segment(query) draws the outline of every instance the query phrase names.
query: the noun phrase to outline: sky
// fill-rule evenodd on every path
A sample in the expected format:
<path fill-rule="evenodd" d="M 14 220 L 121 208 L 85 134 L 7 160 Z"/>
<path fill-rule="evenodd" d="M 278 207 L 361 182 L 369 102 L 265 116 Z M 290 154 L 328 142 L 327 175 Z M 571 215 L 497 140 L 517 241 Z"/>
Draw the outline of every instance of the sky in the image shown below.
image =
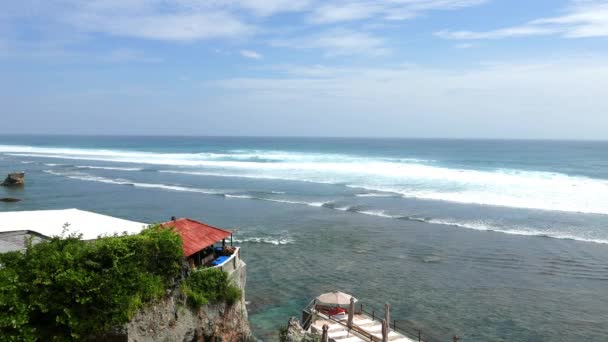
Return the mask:
<path fill-rule="evenodd" d="M 95 134 L 410 137 L 554 139 L 608 139 L 608 0 L 206 0 L 114 0 L 94 1 L 72 0 L 5 0 L 0 5 L 0 134 Z"/>

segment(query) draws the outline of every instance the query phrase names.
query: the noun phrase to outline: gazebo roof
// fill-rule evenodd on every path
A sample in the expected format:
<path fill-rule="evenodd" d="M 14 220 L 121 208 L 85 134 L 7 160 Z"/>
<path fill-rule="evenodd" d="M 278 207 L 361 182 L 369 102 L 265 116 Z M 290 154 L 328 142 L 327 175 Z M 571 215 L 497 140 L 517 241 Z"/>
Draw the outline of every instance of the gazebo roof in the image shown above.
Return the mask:
<path fill-rule="evenodd" d="M 188 257 L 207 247 L 212 245 L 232 235 L 231 231 L 226 230 L 215 227 L 187 218 L 182 218 L 169 221 L 160 225 L 167 228 L 171 227 L 182 237 L 183 243 L 183 248 L 184 256 Z"/>

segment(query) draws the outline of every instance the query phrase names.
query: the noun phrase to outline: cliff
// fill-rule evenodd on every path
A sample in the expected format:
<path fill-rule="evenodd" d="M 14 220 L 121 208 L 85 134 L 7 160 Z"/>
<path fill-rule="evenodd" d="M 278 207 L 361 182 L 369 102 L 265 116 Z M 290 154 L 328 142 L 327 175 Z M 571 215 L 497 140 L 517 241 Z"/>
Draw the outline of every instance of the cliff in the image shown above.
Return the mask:
<path fill-rule="evenodd" d="M 151 226 L 134 235 L 119 235 L 107 236 L 86 242 L 77 235 L 57 236 L 36 244 L 26 244 L 24 252 L 16 251 L 0 254 L 0 341 L 160 341 L 209 341 L 218 342 L 247 341 L 251 336 L 245 304 L 246 266 L 237 251 L 222 267 L 189 273 L 189 265 L 184 261 L 181 237 L 173 231 L 157 226 Z"/>
<path fill-rule="evenodd" d="M 246 265 L 241 259 L 238 267 L 231 272 L 230 276 L 235 285 L 243 291 L 241 299 L 233 304 L 223 303 L 217 303 L 204 305 L 199 310 L 191 309 L 179 296 L 171 296 L 155 304 L 150 305 L 138 312 L 124 328 L 124 335 L 129 342 L 175 341 L 194 342 L 205 341 L 220 342 L 232 342 L 253 340 L 248 322 L 248 316 L 245 303 Z"/>

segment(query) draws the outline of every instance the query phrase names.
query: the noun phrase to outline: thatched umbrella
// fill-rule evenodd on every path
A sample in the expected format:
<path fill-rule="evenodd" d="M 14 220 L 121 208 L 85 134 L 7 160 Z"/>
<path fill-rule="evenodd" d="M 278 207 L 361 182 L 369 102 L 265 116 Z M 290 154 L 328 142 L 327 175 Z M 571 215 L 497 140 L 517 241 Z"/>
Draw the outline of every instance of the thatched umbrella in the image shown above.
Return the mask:
<path fill-rule="evenodd" d="M 385 320 L 383 320 L 382 323 L 382 342 L 388 342 L 388 322 Z"/>
<path fill-rule="evenodd" d="M 348 319 L 347 324 L 349 328 L 352 328 L 353 324 L 353 320 L 355 308 L 355 298 L 353 297 L 351 297 L 350 301 L 350 305 L 348 311 Z"/>
<path fill-rule="evenodd" d="M 339 291 L 334 292 L 326 293 L 321 295 L 316 298 L 317 303 L 321 305 L 347 307 L 350 303 L 352 297 L 356 303 L 357 299 L 350 295 Z"/>
<path fill-rule="evenodd" d="M 321 341 L 324 342 L 328 342 L 328 329 L 329 327 L 326 323 L 322 328 L 322 337 Z"/>

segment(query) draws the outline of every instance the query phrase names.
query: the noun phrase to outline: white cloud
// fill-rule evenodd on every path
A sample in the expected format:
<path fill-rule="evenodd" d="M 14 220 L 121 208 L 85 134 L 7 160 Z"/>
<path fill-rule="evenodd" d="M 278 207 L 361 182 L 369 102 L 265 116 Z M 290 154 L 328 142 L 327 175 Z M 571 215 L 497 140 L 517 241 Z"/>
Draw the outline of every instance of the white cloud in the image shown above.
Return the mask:
<path fill-rule="evenodd" d="M 302 37 L 298 37 L 290 39 L 275 40 L 270 43 L 275 46 L 286 47 L 298 49 L 320 49 L 324 50 L 326 56 L 331 57 L 349 55 L 361 55 L 376 56 L 389 54 L 390 50 L 385 45 L 384 39 L 366 32 L 359 32 L 343 29 L 335 29 L 322 32 L 318 34 Z"/>
<path fill-rule="evenodd" d="M 486 31 L 455 31 L 445 30 L 436 32 L 436 35 L 445 39 L 468 40 L 487 39 L 498 39 L 511 37 L 549 35 L 559 35 L 566 38 L 608 37 L 608 1 L 604 0 L 600 1 L 589 1 L 573 0 L 571 5 L 566 10 L 566 14 L 559 16 L 536 19 L 521 25 Z"/>
<path fill-rule="evenodd" d="M 268 17 L 281 14 L 297 15 L 296 24 L 290 23 L 292 29 L 315 29 L 320 25 L 369 19 L 368 26 L 378 25 L 388 20 L 403 19 L 419 15 L 432 10 L 447 10 L 477 5 L 488 0 L 338 0 L 331 2 L 320 0 L 112 0 L 97 1 L 65 0 L 48 1 L 41 0 L 23 0 L 6 4 L 0 14 L 0 26 L 7 26 L 17 23 L 14 27 L 26 28 L 40 32 L 40 37 L 69 32 L 92 36 L 104 35 L 173 42 L 190 42 L 212 39 L 227 39 L 236 40 L 276 30 Z M 383 54 L 388 50 L 379 48 L 379 39 L 367 33 L 345 35 L 346 42 L 340 43 L 327 36 L 319 37 L 317 42 L 303 45 L 316 45 L 328 48 L 328 55 L 343 55 L 369 47 L 372 54 Z M 363 47 L 358 50 L 351 46 L 355 42 L 361 42 Z M 282 31 L 277 35 L 285 38 L 286 32 Z"/>
<path fill-rule="evenodd" d="M 88 32 L 95 32 L 121 36 L 154 40 L 177 41 L 192 41 L 213 38 L 222 38 L 239 37 L 252 33 L 253 28 L 243 23 L 226 13 L 219 13 L 193 14 L 152 15 L 130 16 L 107 16 L 92 14 L 81 14 L 74 16 L 69 19 L 72 24 Z"/>
<path fill-rule="evenodd" d="M 519 26 L 489 31 L 478 32 L 472 31 L 450 31 L 444 30 L 436 32 L 436 36 L 446 39 L 461 40 L 497 39 L 512 37 L 538 35 L 548 35 L 557 33 L 556 29 L 544 27 L 539 27 L 531 25 L 527 25 L 523 26 Z"/>
<path fill-rule="evenodd" d="M 549 138 L 598 138 L 606 135 L 604 127 L 608 127 L 608 98 L 603 94 L 608 87 L 608 63 L 606 59 L 590 57 L 546 61 L 489 63 L 468 69 L 450 68 L 431 68 L 412 65 L 380 68 L 335 68 L 318 65 L 284 67 L 284 77 L 234 78 L 217 80 L 206 85 L 213 89 L 223 89 L 231 95 L 225 102 L 216 95 L 213 106 L 217 112 L 237 113 L 246 109 L 248 115 L 282 118 L 285 114 L 285 108 L 289 108 L 290 122 L 302 122 L 304 131 L 313 131 L 317 134 L 336 134 L 335 131 L 324 131 L 324 127 L 342 127 L 352 135 L 439 136 Z M 323 120 L 324 125 L 318 126 L 319 120 Z"/>
<path fill-rule="evenodd" d="M 377 18 L 387 20 L 406 20 L 423 14 L 426 12 L 436 10 L 452 10 L 467 7 L 476 6 L 487 2 L 487 0 L 377 0 L 373 1 L 367 0 L 344 0 L 332 3 L 320 5 L 313 10 L 310 16 L 310 21 L 314 23 L 322 23 L 324 24 L 359 20 L 373 18 Z"/>
<path fill-rule="evenodd" d="M 253 11 L 256 15 L 267 16 L 285 12 L 293 12 L 302 11 L 312 4 L 313 0 L 239 0 L 235 1 L 226 1 L 228 2 Z"/>
<path fill-rule="evenodd" d="M 59 15 L 59 19 L 83 31 L 154 40 L 179 41 L 191 41 L 214 38 L 238 37 L 252 33 L 253 28 L 230 13 L 213 9 L 199 9 L 186 6 L 183 2 L 173 6 L 165 5 L 160 1 L 145 1 L 141 0 L 115 1 L 111 0 L 99 2 L 76 2 L 70 7 L 71 9 Z"/>
<path fill-rule="evenodd" d="M 263 58 L 263 56 L 257 52 L 252 50 L 240 50 L 240 54 L 244 57 L 251 59 L 258 59 L 258 60 Z"/>
<path fill-rule="evenodd" d="M 314 23 L 332 23 L 356 20 L 368 18 L 373 16 L 383 9 L 380 2 L 374 3 L 369 3 L 351 2 L 353 3 L 335 4 L 327 4 L 316 7 L 311 16 L 310 21 Z"/>

